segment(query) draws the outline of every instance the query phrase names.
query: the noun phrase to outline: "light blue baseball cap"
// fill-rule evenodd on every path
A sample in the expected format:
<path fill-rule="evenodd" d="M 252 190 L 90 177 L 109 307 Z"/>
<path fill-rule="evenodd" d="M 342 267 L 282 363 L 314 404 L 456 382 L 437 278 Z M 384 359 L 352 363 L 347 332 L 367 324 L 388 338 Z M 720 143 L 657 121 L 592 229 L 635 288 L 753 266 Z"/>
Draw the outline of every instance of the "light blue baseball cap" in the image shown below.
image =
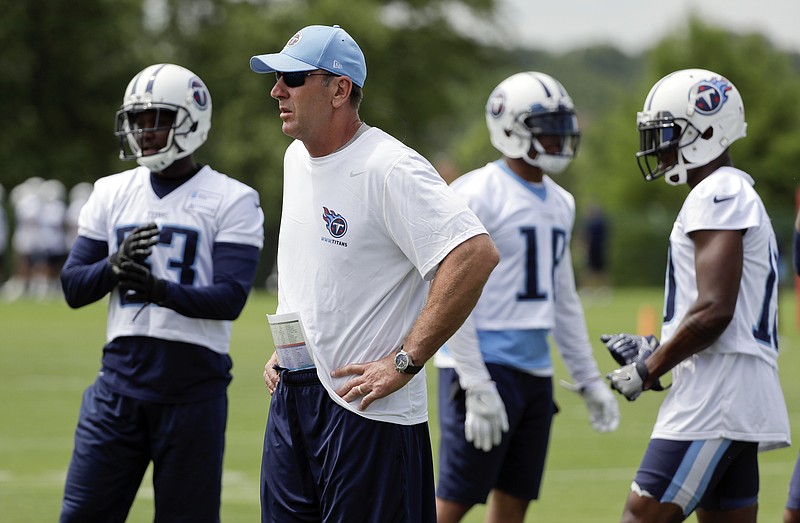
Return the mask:
<path fill-rule="evenodd" d="M 316 69 L 321 69 L 336 74 L 350 77 L 356 85 L 363 88 L 366 77 L 366 66 L 364 54 L 352 37 L 338 25 L 330 26 L 312 25 L 301 29 L 288 41 L 281 52 L 253 56 L 250 60 L 250 68 L 257 73 L 310 71 Z"/>

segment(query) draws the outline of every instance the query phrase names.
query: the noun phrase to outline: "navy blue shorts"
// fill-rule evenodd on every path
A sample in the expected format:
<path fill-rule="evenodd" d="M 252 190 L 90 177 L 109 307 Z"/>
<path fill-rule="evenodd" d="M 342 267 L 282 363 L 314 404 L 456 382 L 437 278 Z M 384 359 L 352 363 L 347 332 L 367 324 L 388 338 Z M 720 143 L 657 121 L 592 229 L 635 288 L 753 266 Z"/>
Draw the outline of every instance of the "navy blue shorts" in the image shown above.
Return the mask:
<path fill-rule="evenodd" d="M 557 410 L 553 401 L 552 379 L 548 377 L 538 377 L 500 365 L 486 364 L 505 404 L 511 430 L 504 434 L 500 445 L 487 452 L 477 449 L 465 439 L 464 430 L 465 414 L 465 393 L 460 387 L 455 369 L 439 368 L 439 392 L 438 396 L 440 428 L 439 473 L 437 497 L 467 506 L 485 502 L 491 490 L 496 489 L 518 498 L 528 500 L 538 499 L 548 446 L 552 419 Z"/>
<path fill-rule="evenodd" d="M 709 511 L 730 510 L 752 506 L 758 502 L 759 480 L 757 454 L 758 444 L 754 442 L 744 442 L 725 439 L 682 441 L 651 439 L 631 489 L 641 494 L 650 496 L 662 502 L 674 503 L 681 507 L 686 517 L 698 507 Z"/>
<path fill-rule="evenodd" d="M 95 382 L 84 394 L 75 435 L 74 449 L 67 476 L 60 522 L 101 523 L 124 522 L 149 463 L 153 462 L 153 484 L 155 495 L 155 517 L 157 521 L 219 523 L 220 499 L 225 426 L 227 415 L 227 396 L 194 402 L 177 404 L 161 404 L 138 400 L 115 393 L 99 382 Z"/>
<path fill-rule="evenodd" d="M 798 455 L 792 477 L 791 478 L 789 488 L 789 494 L 786 506 L 786 508 L 794 510 L 800 510 L 800 455 Z"/>
<path fill-rule="evenodd" d="M 320 382 L 314 369 L 293 371 L 282 370 L 280 381 L 272 397 L 265 433 L 261 475 L 262 523 L 324 522 L 329 523 L 436 523 L 432 452 L 428 424 L 406 425 L 374 421 L 347 410 L 332 400 Z"/>

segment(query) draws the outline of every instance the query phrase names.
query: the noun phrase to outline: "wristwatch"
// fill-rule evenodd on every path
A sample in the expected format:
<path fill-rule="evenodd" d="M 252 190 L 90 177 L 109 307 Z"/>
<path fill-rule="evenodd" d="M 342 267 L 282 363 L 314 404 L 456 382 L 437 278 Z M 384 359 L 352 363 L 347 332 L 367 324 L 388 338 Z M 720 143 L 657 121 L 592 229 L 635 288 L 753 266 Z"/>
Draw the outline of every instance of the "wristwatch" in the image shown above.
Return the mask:
<path fill-rule="evenodd" d="M 414 365 L 408 353 L 402 348 L 396 353 L 394 362 L 396 371 L 401 373 L 410 374 L 417 374 L 425 367 Z"/>

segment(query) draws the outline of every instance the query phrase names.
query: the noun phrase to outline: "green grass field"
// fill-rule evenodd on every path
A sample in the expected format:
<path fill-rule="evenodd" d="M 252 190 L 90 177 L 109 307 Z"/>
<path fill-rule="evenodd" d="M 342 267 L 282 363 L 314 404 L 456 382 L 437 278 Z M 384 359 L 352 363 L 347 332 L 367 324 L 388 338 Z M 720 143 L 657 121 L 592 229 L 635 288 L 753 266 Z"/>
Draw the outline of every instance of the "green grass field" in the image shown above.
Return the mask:
<path fill-rule="evenodd" d="M 58 517 L 65 474 L 71 453 L 73 432 L 83 389 L 91 383 L 98 369 L 105 328 L 105 301 L 79 310 L 70 310 L 63 302 L 39 303 L 22 301 L 0 304 L 0 520 L 5 523 L 54 522 Z M 646 444 L 662 396 L 649 391 L 633 403 L 621 402 L 622 421 L 618 432 L 603 435 L 591 431 L 583 402 L 574 394 L 557 386 L 556 399 L 561 409 L 555 420 L 541 500 L 530 506 L 527 522 L 617 522 L 631 480 Z M 234 324 L 232 348 L 234 380 L 231 386 L 221 521 L 228 523 L 254 523 L 259 521 L 259 476 L 262 438 L 268 407 L 268 395 L 261 378 L 262 367 L 272 350 L 264 314 L 274 312 L 276 298 L 262 292 L 252 295 L 241 318 Z M 660 312 L 661 289 L 618 290 L 608 302 L 585 302 L 590 334 L 594 342 L 601 333 L 637 329 L 637 315 L 644 304 Z M 800 426 L 800 382 L 794 373 L 800 368 L 800 331 L 795 320 L 795 299 L 791 290 L 781 291 L 781 374 L 795 434 Z M 760 521 L 779 521 L 797 451 L 794 447 L 761 454 Z M 147 475 L 128 519 L 137 523 L 152 521 L 153 492 Z M 601 369 L 604 373 L 615 366 L 599 342 L 594 346 Z M 430 396 L 433 445 L 438 445 L 434 394 Z M 464 521 L 482 522 L 483 507 L 475 507 Z M 429 390 L 435 391 L 435 373 L 428 369 Z M 567 376 L 557 357 L 557 380 Z"/>

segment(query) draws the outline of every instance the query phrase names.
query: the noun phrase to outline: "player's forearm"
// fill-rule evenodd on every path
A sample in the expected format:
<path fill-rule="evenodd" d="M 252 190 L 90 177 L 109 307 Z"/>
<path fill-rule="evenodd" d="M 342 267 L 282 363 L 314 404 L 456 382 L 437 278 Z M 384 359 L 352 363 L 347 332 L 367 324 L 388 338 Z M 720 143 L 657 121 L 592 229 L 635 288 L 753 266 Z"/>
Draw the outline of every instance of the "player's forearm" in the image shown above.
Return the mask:
<path fill-rule="evenodd" d="M 582 306 L 575 286 L 572 268 L 571 257 L 566 257 L 559 265 L 556 275 L 556 300 L 554 304 L 555 310 L 555 326 L 552 334 L 558 351 L 571 377 L 578 385 L 583 386 L 602 378 L 593 354 Z"/>
<path fill-rule="evenodd" d="M 66 302 L 73 308 L 78 308 L 96 302 L 112 290 L 116 282 L 110 266 L 107 261 L 108 249 L 106 242 L 78 237 L 61 271 L 60 278 Z"/>
<path fill-rule="evenodd" d="M 166 300 L 161 305 L 174 310 L 184 316 L 201 319 L 222 320 L 234 320 L 239 316 L 246 302 L 250 287 L 245 288 L 233 282 L 222 283 L 199 288 L 179 284 L 172 282 L 167 282 Z"/>
<path fill-rule="evenodd" d="M 214 265 L 214 282 L 211 286 L 197 287 L 167 281 L 166 299 L 164 305 L 187 317 L 220 320 L 235 320 L 243 309 L 252 286 L 258 262 L 259 251 L 256 247 L 233 244 L 215 244 L 213 261 Z"/>
<path fill-rule="evenodd" d="M 472 316 L 468 316 L 461 326 L 447 342 L 447 346 L 454 361 L 460 384 L 462 388 L 467 389 L 478 383 L 482 383 L 492 380 L 481 353 L 476 329 L 472 320 Z"/>
<path fill-rule="evenodd" d="M 697 288 L 697 297 L 688 310 L 672 337 L 664 342 L 659 349 L 646 361 L 651 381 L 666 373 L 683 360 L 707 348 L 718 339 L 731 322 L 735 311 L 742 274 L 743 258 L 742 230 L 701 230 L 691 233 L 690 237 L 695 245 L 695 268 Z"/>
<path fill-rule="evenodd" d="M 405 349 L 417 365 L 423 364 L 451 337 L 462 324 L 474 307 L 491 272 L 499 261 L 499 254 L 488 235 L 482 234 L 466 240 L 447 255 L 442 262 L 431 284 L 427 301 L 414 326 L 404 342 Z"/>
<path fill-rule="evenodd" d="M 694 303 L 672 337 L 661 345 L 646 362 L 649 374 L 645 387 L 649 387 L 654 382 L 684 360 L 712 345 L 722 334 L 729 324 L 732 318 L 732 314 L 720 313 L 721 307 L 715 306 L 712 302 Z"/>

